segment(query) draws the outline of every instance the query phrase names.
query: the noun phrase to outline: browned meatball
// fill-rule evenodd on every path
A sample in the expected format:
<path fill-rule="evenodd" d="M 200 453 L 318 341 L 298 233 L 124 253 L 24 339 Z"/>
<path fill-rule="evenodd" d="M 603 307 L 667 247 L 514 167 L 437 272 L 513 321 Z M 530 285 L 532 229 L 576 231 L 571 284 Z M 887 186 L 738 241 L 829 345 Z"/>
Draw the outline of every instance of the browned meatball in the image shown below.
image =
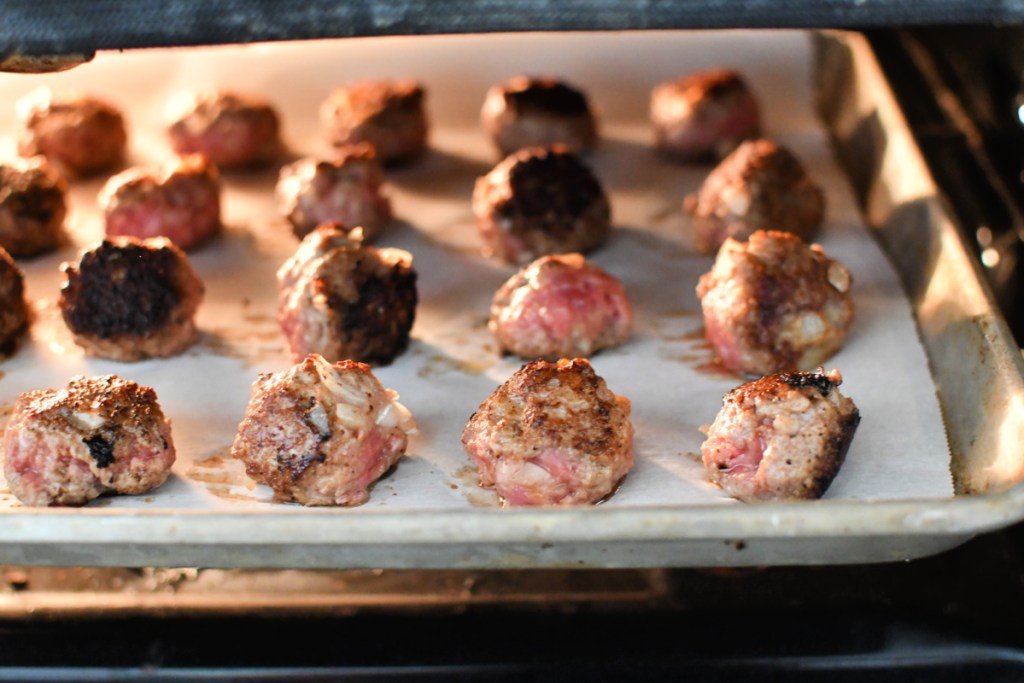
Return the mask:
<path fill-rule="evenodd" d="M 66 199 L 67 186 L 64 180 L 42 156 L 23 161 L 0 165 L 0 245 L 13 256 L 20 257 L 33 256 L 57 248 L 63 239 L 63 224 L 67 212 Z"/>
<path fill-rule="evenodd" d="M 662 152 L 685 161 L 698 161 L 721 158 L 733 150 L 741 141 L 758 136 L 761 129 L 760 110 L 757 100 L 739 74 L 729 69 L 714 69 L 690 74 L 677 80 L 661 83 L 652 90 L 650 114 L 654 131 L 655 147 Z"/>
<path fill-rule="evenodd" d="M 65 276 L 59 302 L 63 317 L 75 340 L 88 354 L 113 360 L 130 361 L 177 355 L 194 343 L 197 337 L 194 316 L 203 297 L 204 287 L 182 251 L 164 237 L 142 240 L 122 236 L 105 240 L 97 247 L 84 253 L 78 264 L 65 263 L 61 266 Z"/>
<path fill-rule="evenodd" d="M 622 283 L 578 253 L 541 257 L 514 275 L 499 288 L 492 300 L 489 327 L 501 349 L 525 359 L 542 358 L 552 361 L 567 357 L 586 357 L 602 349 L 620 344 L 629 339 L 633 319 L 630 301 Z"/>
<path fill-rule="evenodd" d="M 492 138 L 500 153 L 504 156 L 526 147 L 562 144 L 578 154 L 591 150 L 597 139 L 597 126 L 587 98 L 581 91 L 566 83 L 553 78 L 536 78 L 518 76 L 507 81 L 493 85 L 488 91 L 481 112 L 481 122 L 486 133 Z"/>
<path fill-rule="evenodd" d="M 611 392 L 586 359 L 564 360 L 554 363 L 539 360 L 526 364 L 479 406 L 463 431 L 462 444 L 479 470 L 480 485 L 494 488 L 506 506 L 542 505 L 569 505 L 595 503 L 611 494 L 633 466 L 633 430 L 628 399 Z"/>
<path fill-rule="evenodd" d="M 513 264 L 524 264 L 542 255 L 571 252 L 586 252 L 600 246 L 607 238 L 611 229 L 609 201 L 598 179 L 579 157 L 563 146 L 525 148 L 509 156 L 476 181 L 472 203 L 484 245 L 483 253 Z"/>
<path fill-rule="evenodd" d="M 365 80 L 335 89 L 321 106 L 321 119 L 330 143 L 336 146 L 365 142 L 372 144 L 383 164 L 404 163 L 421 156 L 427 148 L 428 124 L 424 106 L 425 92 L 421 84 L 409 79 L 393 80 Z"/>
<path fill-rule="evenodd" d="M 176 456 L 169 422 L 162 412 L 153 389 L 113 375 L 98 377 L 75 377 L 63 390 L 30 390 L 19 397 L 3 436 L 4 472 L 12 493 L 27 506 L 82 505 L 105 493 L 140 494 L 162 485 L 168 477 Z"/>
<path fill-rule="evenodd" d="M 694 237 L 696 249 L 704 253 L 714 253 L 728 236 L 744 241 L 756 230 L 785 230 L 808 240 L 816 234 L 823 220 L 825 204 L 823 192 L 809 177 L 800 163 L 792 153 L 766 138 L 745 142 L 724 160 L 708 175 L 697 194 L 687 197 L 683 208 L 693 216 L 695 232 Z"/>
<path fill-rule="evenodd" d="M 202 155 L 188 155 L 164 165 L 160 170 L 141 167 L 129 169 L 109 179 L 100 194 L 100 203 L 105 219 L 107 236 L 131 236 L 139 238 L 166 237 L 183 249 L 187 250 L 202 244 L 220 231 L 222 226 L 220 215 L 220 183 L 218 169 Z"/>
<path fill-rule="evenodd" d="M 843 377 L 835 370 L 825 373 L 820 369 L 815 373 L 791 373 L 770 375 L 743 385 L 728 393 L 701 449 L 705 468 L 710 478 L 731 496 L 744 501 L 785 500 L 818 498 L 827 490 L 844 461 L 860 419 L 858 410 L 852 401 L 838 391 Z"/>
<path fill-rule="evenodd" d="M 280 213 L 290 222 L 294 235 L 302 238 L 319 225 L 325 223 L 336 223 L 347 229 L 362 227 L 364 241 L 374 241 L 392 217 L 390 200 L 382 194 L 383 172 L 372 146 L 364 143 L 341 148 L 332 160 L 306 158 L 284 167 L 281 171 L 276 190 Z"/>
<path fill-rule="evenodd" d="M 15 351 L 29 323 L 28 307 L 25 301 L 24 275 L 7 252 L 0 246 L 0 355 L 7 356 Z"/>
<path fill-rule="evenodd" d="M 314 353 L 287 371 L 260 375 L 252 385 L 251 397 L 231 450 L 232 456 L 244 461 L 247 474 L 258 482 L 270 486 L 278 499 L 313 506 L 362 504 L 368 500 L 371 485 L 398 462 L 406 450 L 408 435 L 416 430 L 411 414 L 397 401 L 397 394 L 384 388 L 366 365 L 348 360 L 333 365 Z"/>
<path fill-rule="evenodd" d="M 203 92 L 195 94 L 187 108 L 169 127 L 168 132 L 173 150 L 180 155 L 198 153 L 204 155 L 222 169 L 254 166 L 271 162 L 281 155 L 283 147 L 280 137 L 280 122 L 276 110 L 265 100 L 251 95 L 229 92 Z"/>
<path fill-rule="evenodd" d="M 323 225 L 305 237 L 294 254 L 277 272 L 279 291 L 277 319 L 297 361 L 311 353 L 320 354 L 332 362 L 347 359 L 379 364 L 388 364 L 407 347 L 417 302 L 416 277 L 411 254 L 400 249 L 380 249 L 362 245 L 357 234 L 349 237 L 334 225 Z"/>
<path fill-rule="evenodd" d="M 746 244 L 727 238 L 710 272 L 700 278 L 697 289 L 702 308 L 707 339 L 724 366 L 736 372 L 763 374 L 780 371 L 814 368 L 840 349 L 855 317 L 850 274 L 842 264 L 827 257 L 820 246 L 807 244 L 791 233 L 758 230 Z"/>
<path fill-rule="evenodd" d="M 70 176 L 87 176 L 119 167 L 124 163 L 127 143 L 127 135 L 123 116 L 115 106 L 98 98 L 79 94 L 53 94 L 46 87 L 28 94 L 16 104 L 24 131 L 18 145 L 19 153 L 26 157 L 43 155 L 62 172 Z"/>

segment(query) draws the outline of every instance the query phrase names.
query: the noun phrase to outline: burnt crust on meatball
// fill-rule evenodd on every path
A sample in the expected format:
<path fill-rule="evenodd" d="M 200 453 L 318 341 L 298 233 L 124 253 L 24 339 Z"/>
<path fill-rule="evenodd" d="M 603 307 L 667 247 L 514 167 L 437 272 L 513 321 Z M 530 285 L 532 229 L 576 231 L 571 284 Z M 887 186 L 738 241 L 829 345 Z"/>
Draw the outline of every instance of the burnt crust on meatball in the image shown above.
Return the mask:
<path fill-rule="evenodd" d="M 364 141 L 373 145 L 382 163 L 386 165 L 407 163 L 421 156 L 427 149 L 428 124 L 424 106 L 425 91 L 422 85 L 411 79 L 364 80 L 335 89 L 322 105 L 320 115 L 330 143 L 335 146 L 343 146 Z"/>
<path fill-rule="evenodd" d="M 51 165 L 41 155 L 19 163 L 0 164 L 0 245 L 14 257 L 28 257 L 55 249 L 63 240 L 63 225 L 67 210 L 66 200 L 67 184 Z"/>
<path fill-rule="evenodd" d="M 195 342 L 196 332 L 193 318 L 203 295 L 203 287 L 183 252 L 168 240 L 161 238 L 146 240 L 122 237 L 104 240 L 99 246 L 84 253 L 77 264 L 66 263 L 61 266 L 66 278 L 60 294 L 60 306 L 65 322 L 74 335 L 76 342 L 92 354 L 117 360 L 137 360 L 175 355 Z"/>
<path fill-rule="evenodd" d="M 37 390 L 26 392 L 19 397 L 3 436 L 5 476 L 12 491 L 26 506 L 81 505 L 105 493 L 132 494 L 143 493 L 164 484 L 176 456 L 169 422 L 164 415 L 153 389 L 114 375 L 97 377 L 75 377 L 61 390 Z"/>
<path fill-rule="evenodd" d="M 473 198 L 473 207 L 484 243 L 485 255 L 498 257 L 509 263 L 526 263 L 542 255 L 579 251 L 587 252 L 601 245 L 607 238 L 611 230 L 609 201 L 599 180 L 577 155 L 561 145 L 523 149 L 509 156 L 476 182 Z"/>
<path fill-rule="evenodd" d="M 278 273 L 279 293 L 278 319 L 296 360 L 314 352 L 332 361 L 348 359 L 379 365 L 389 364 L 407 348 L 418 302 L 417 273 L 413 268 L 411 255 L 401 250 L 376 248 L 362 245 L 357 231 L 351 238 L 336 225 L 325 224 L 306 236 L 293 257 L 282 266 Z"/>
<path fill-rule="evenodd" d="M 265 164 L 279 157 L 285 149 L 280 137 L 280 122 L 276 109 L 266 101 L 253 95 L 225 91 L 197 92 L 189 102 L 189 106 L 168 128 L 168 134 L 173 148 L 178 155 L 197 153 L 203 154 L 222 169 L 251 167 Z"/>
<path fill-rule="evenodd" d="M 29 324 L 29 311 L 25 298 L 24 275 L 6 250 L 0 247 L 0 357 L 10 356 L 16 351 Z"/>
<path fill-rule="evenodd" d="M 819 499 L 829 487 L 843 464 L 861 418 L 855 403 L 837 390 L 843 379 L 836 369 L 826 373 L 820 368 L 815 372 L 781 373 L 766 376 L 739 386 L 724 396 L 722 409 L 708 430 L 707 439 L 701 447 L 704 465 L 709 477 L 730 495 L 744 501 Z"/>
<path fill-rule="evenodd" d="M 825 209 L 825 199 L 821 188 L 809 177 L 800 161 L 787 149 L 763 138 L 744 142 L 709 174 L 696 194 L 687 196 L 683 209 L 693 217 L 695 246 L 701 253 L 714 253 L 728 236 L 743 241 L 757 230 L 781 230 L 793 233 L 806 240 L 812 239 L 822 225 Z"/>
<path fill-rule="evenodd" d="M 597 126 L 586 95 L 581 91 L 562 81 L 549 77 L 519 76 L 492 86 L 487 93 L 481 112 L 481 121 L 485 130 L 492 138 L 501 153 L 506 155 L 525 147 L 563 144 L 575 152 L 582 153 L 592 148 L 597 138 Z"/>
<path fill-rule="evenodd" d="M 526 364 L 495 391 L 470 418 L 462 434 L 462 444 L 478 469 L 481 486 L 494 488 L 506 505 L 565 505 L 595 503 L 611 494 L 633 466 L 633 430 L 628 399 L 612 393 L 586 359 L 563 359 L 555 363 L 539 360 Z"/>

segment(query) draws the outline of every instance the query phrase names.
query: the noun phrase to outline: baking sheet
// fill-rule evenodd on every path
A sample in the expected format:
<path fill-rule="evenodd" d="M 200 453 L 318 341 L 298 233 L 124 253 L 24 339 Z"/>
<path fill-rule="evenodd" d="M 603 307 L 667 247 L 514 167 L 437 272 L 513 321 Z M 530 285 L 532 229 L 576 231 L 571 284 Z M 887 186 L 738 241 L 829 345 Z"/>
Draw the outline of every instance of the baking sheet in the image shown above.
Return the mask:
<path fill-rule="evenodd" d="M 610 194 L 616 235 L 591 258 L 626 283 L 636 312 L 636 333 L 628 344 L 593 357 L 593 365 L 613 390 L 631 398 L 636 429 L 636 467 L 602 508 L 686 510 L 693 507 L 740 505 L 706 482 L 698 458 L 702 424 L 712 422 L 724 394 L 743 380 L 710 370 L 711 352 L 702 341 L 696 282 L 712 261 L 690 251 L 690 223 L 678 208 L 683 197 L 697 188 L 710 167 L 670 164 L 651 153 L 646 119 L 648 91 L 657 82 L 699 68 L 728 65 L 744 71 L 762 101 L 767 133 L 792 148 L 827 191 L 827 220 L 819 242 L 852 271 L 857 322 L 845 348 L 828 363 L 844 373 L 843 391 L 857 402 L 863 419 L 844 466 L 825 497 L 833 501 L 939 499 L 951 497 L 950 458 L 935 391 L 910 307 L 886 258 L 861 222 L 845 178 L 833 160 L 823 131 L 812 116 L 809 35 L 799 32 L 726 32 L 428 37 L 267 45 L 100 55 L 95 62 L 60 75 L 0 77 L 0 92 L 7 103 L 39 85 L 85 90 L 123 106 L 131 130 L 132 162 L 141 163 L 170 155 L 163 129 L 175 96 L 204 87 L 227 87 L 262 94 L 278 106 L 293 155 L 328 153 L 317 122 L 317 107 L 334 85 L 361 77 L 414 76 L 427 84 L 432 150 L 420 163 L 388 173 L 387 189 L 398 217 L 377 243 L 413 252 L 421 298 L 411 348 L 390 366 L 375 370 L 385 385 L 398 391 L 420 425 L 406 459 L 375 487 L 367 505 L 325 514 L 362 517 L 380 511 L 462 511 L 471 516 L 497 503 L 492 493 L 478 488 L 458 438 L 469 415 L 522 361 L 498 357 L 485 325 L 490 295 L 514 269 L 480 257 L 469 201 L 474 180 L 498 160 L 476 121 L 487 86 L 520 72 L 561 76 L 587 91 L 601 121 L 602 143 L 587 159 Z M 87 358 L 72 342 L 54 305 L 60 282 L 58 264 L 99 240 L 102 230 L 95 201 L 102 179 L 74 185 L 68 226 L 72 244 L 59 253 L 23 262 L 36 315 L 29 343 L 1 366 L 0 401 L 9 406 L 24 389 L 63 386 L 72 375 L 115 373 L 154 387 L 173 425 L 179 459 L 167 485 L 145 496 L 100 498 L 87 507 L 157 512 L 209 511 L 214 525 L 221 513 L 257 510 L 277 518 L 303 508 L 272 502 L 269 488 L 254 486 L 226 455 L 257 372 L 282 370 L 291 363 L 274 319 L 276 269 L 298 244 L 277 212 L 272 194 L 276 171 L 224 175 L 226 234 L 190 256 L 207 287 L 207 298 L 197 317 L 203 340 L 180 358 L 126 364 Z M 0 113 L 1 150 L 13 155 L 13 107 Z M 21 508 L 13 495 L 3 490 L 0 511 Z"/>

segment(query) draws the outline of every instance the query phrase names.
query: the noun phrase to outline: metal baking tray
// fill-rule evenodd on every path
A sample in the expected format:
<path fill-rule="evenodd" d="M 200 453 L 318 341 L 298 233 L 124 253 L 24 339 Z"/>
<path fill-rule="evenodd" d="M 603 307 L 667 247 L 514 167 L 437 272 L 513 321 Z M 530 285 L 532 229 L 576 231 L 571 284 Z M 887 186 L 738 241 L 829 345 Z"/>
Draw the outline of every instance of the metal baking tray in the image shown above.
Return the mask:
<path fill-rule="evenodd" d="M 474 69 L 513 75 L 523 65 L 554 64 L 567 78 L 606 75 L 602 114 L 612 121 L 628 107 L 607 95 L 609 84 L 627 92 L 654 77 L 644 51 L 667 50 L 660 66 L 682 72 L 703 60 L 731 59 L 767 74 L 798 61 L 800 75 L 814 76 L 805 118 L 815 104 L 870 229 L 857 236 L 867 244 L 880 243 L 903 283 L 910 317 L 905 340 L 920 345 L 925 387 L 917 387 L 942 413 L 919 456 L 949 479 L 949 493 L 920 493 L 901 449 L 891 445 L 871 454 L 881 465 L 875 481 L 889 493 L 872 497 L 839 480 L 824 501 L 743 506 L 694 485 L 695 498 L 645 497 L 638 481 L 656 479 L 662 464 L 694 472 L 695 422 L 686 432 L 688 443 L 658 445 L 669 453 L 634 477 L 605 505 L 572 509 L 500 509 L 479 504 L 456 452 L 412 459 L 375 488 L 371 502 L 359 509 L 312 509 L 269 503 L 240 484 L 222 458 L 231 426 L 171 414 L 182 457 L 168 486 L 146 497 L 106 498 L 80 509 L 26 509 L 0 499 L 0 563 L 10 565 L 347 568 L 671 567 L 857 563 L 901 560 L 933 554 L 1024 517 L 1022 360 L 969 254 L 949 219 L 867 44 L 855 34 L 729 32 L 720 34 L 656 33 L 522 36 L 390 39 L 353 44 L 250 46 L 242 59 L 263 65 L 242 79 L 272 92 L 279 82 L 313 90 L 348 73 L 415 73 L 429 59 L 447 66 L 453 76 L 433 93 L 462 89 Z M 182 359 L 129 365 L 83 360 L 57 326 L 51 298 L 58 279 L 51 258 L 25 264 L 38 315 L 31 347 L 9 363 L 0 390 L 6 396 L 21 382 L 37 387 L 62 385 L 72 370 L 116 371 L 190 400 L 201 411 L 220 402 L 242 407 L 255 371 L 282 368 L 282 344 L 272 322 L 272 287 L 237 291 L 248 274 L 238 263 L 270 274 L 289 243 L 267 197 L 272 173 L 229 177 L 228 232 L 219 243 L 192 256 L 211 290 L 233 294 L 209 299 L 200 318 L 204 341 Z M 409 358 L 379 372 L 388 384 L 400 382 L 404 368 L 434 388 L 420 421 L 423 441 L 459 430 L 469 413 L 445 414 L 446 394 L 495 386 L 515 365 L 480 347 L 482 311 L 461 310 L 460 301 L 480 301 L 481 291 L 461 291 L 439 279 L 427 289 L 444 305 L 423 311 L 424 322 Z M 473 254 L 476 245 L 457 236 L 469 224 L 467 180 L 488 168 L 487 153 L 471 158 L 435 151 L 427 177 L 402 170 L 391 176 L 403 224 L 396 234 L 421 246 L 440 242 L 462 268 L 476 269 L 493 286 L 505 275 Z M 110 93 L 160 86 L 186 91 L 231 73 L 211 66 L 224 57 L 237 68 L 239 56 L 215 51 L 131 54 L 135 69 L 108 83 Z M 608 250 L 613 254 L 677 253 L 630 225 L 631 252 L 620 240 Z M 650 339 L 594 359 L 598 371 L 637 373 L 623 359 L 656 343 Z M 682 225 L 676 198 L 661 197 L 637 214 L 664 223 Z M 155 126 L 140 126 L 135 137 L 137 158 L 166 146 Z M 441 479 L 452 490 L 420 506 L 411 485 Z M 418 212 L 446 215 L 429 241 L 410 227 Z M 159 120 L 164 103 L 142 97 L 130 113 L 138 120 Z M 614 139 L 605 142 L 612 154 L 650 154 L 638 139 Z M 70 225 L 81 242 L 98 231 L 96 218 L 83 211 Z M 475 145 L 482 140 L 474 126 L 446 131 L 445 141 Z M 447 117 L 474 120 L 440 97 L 432 103 L 440 126 Z M 299 48 L 335 58 L 340 72 L 323 76 L 324 62 L 297 57 Z M 592 55 L 618 58 L 632 51 L 641 56 L 609 69 Z M 77 71 L 38 78 L 56 86 L 75 82 Z M 759 85 L 788 92 L 792 73 Z M 613 180 L 651 201 L 625 172 Z M 713 419 L 721 393 L 698 410 Z M 708 169 L 681 171 L 693 187 Z M 79 201 L 99 189 L 99 181 L 77 189 Z M 883 369 L 879 386 L 864 392 L 891 393 Z M 217 321 L 244 321 L 245 335 Z M 738 379 L 716 377 L 710 386 L 738 385 Z M 640 458 L 651 444 L 638 429 Z M 800 145 L 803 134 L 795 123 L 789 139 Z M 436 331 L 449 322 L 457 330 L 447 337 Z M 48 362 L 25 368 L 33 353 Z M 667 391 L 659 377 L 648 388 Z M 689 347 L 688 363 L 703 356 Z M 296 63 L 310 70 L 297 79 Z M 246 214 L 248 226 L 231 222 Z M 677 314 L 693 321 L 693 310 Z"/>

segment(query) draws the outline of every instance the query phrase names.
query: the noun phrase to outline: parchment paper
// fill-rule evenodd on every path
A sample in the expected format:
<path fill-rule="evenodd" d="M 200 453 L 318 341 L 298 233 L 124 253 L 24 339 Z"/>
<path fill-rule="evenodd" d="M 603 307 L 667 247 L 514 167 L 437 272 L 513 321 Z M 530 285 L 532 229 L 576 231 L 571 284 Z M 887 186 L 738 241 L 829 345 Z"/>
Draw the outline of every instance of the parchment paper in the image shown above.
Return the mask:
<path fill-rule="evenodd" d="M 222 87 L 262 94 L 279 107 L 292 156 L 328 153 L 317 119 L 318 106 L 334 86 L 361 77 L 412 76 L 427 85 L 432 151 L 408 168 L 388 172 L 387 189 L 398 217 L 376 244 L 410 249 L 415 258 L 421 300 L 410 349 L 390 366 L 375 370 L 385 385 L 398 391 L 420 426 L 405 460 L 374 488 L 369 503 L 338 515 L 385 508 L 432 509 L 495 505 L 494 495 L 479 488 L 458 437 L 473 410 L 522 363 L 515 358 L 499 358 L 485 325 L 491 295 L 515 269 L 481 258 L 469 201 L 474 180 L 499 160 L 476 121 L 484 93 L 491 83 L 521 73 L 558 75 L 586 91 L 600 117 L 602 142 L 586 159 L 610 193 L 616 230 L 611 241 L 590 257 L 627 284 L 637 317 L 632 341 L 591 359 L 612 390 L 631 398 L 636 432 L 636 466 L 606 506 L 737 504 L 705 480 L 698 458 L 702 426 L 714 420 L 724 394 L 744 379 L 712 371 L 694 288 L 713 260 L 691 251 L 691 224 L 679 208 L 684 196 L 696 190 L 711 166 L 684 166 L 664 161 L 651 152 L 647 108 L 651 86 L 692 70 L 717 66 L 737 67 L 747 76 L 763 105 L 766 133 L 792 149 L 827 192 L 827 220 L 818 241 L 853 273 L 857 320 L 846 347 L 828 363 L 844 375 L 842 391 L 857 403 L 863 418 L 847 459 L 825 498 L 864 499 L 927 498 L 952 496 L 948 451 L 933 385 L 909 305 L 888 262 L 861 222 L 844 177 L 832 158 L 823 131 L 811 115 L 809 36 L 798 32 L 536 34 L 349 40 L 102 54 L 92 63 L 63 74 L 0 77 L 0 145 L 5 156 L 14 156 L 14 100 L 39 85 L 90 92 L 121 105 L 129 121 L 133 164 L 164 159 L 170 154 L 164 130 L 175 97 L 198 88 Z M 179 458 L 168 484 L 146 496 L 100 498 L 89 506 L 158 509 L 267 507 L 286 513 L 299 507 L 272 502 L 270 489 L 253 485 L 227 453 L 257 373 L 282 370 L 292 364 L 274 319 L 277 268 L 298 245 L 273 202 L 274 170 L 224 175 L 224 235 L 189 256 L 208 288 L 198 319 L 203 340 L 180 358 L 127 364 L 88 358 L 73 344 L 55 306 L 60 283 L 59 264 L 100 240 L 102 230 L 95 199 L 103 178 L 74 184 L 68 226 L 71 244 L 58 253 L 22 262 L 36 315 L 30 339 L 14 357 L 1 363 L 0 404 L 9 407 L 22 390 L 63 386 L 72 375 L 115 373 L 154 387 L 172 423 Z M 4 487 L 0 508 L 21 505 Z"/>

